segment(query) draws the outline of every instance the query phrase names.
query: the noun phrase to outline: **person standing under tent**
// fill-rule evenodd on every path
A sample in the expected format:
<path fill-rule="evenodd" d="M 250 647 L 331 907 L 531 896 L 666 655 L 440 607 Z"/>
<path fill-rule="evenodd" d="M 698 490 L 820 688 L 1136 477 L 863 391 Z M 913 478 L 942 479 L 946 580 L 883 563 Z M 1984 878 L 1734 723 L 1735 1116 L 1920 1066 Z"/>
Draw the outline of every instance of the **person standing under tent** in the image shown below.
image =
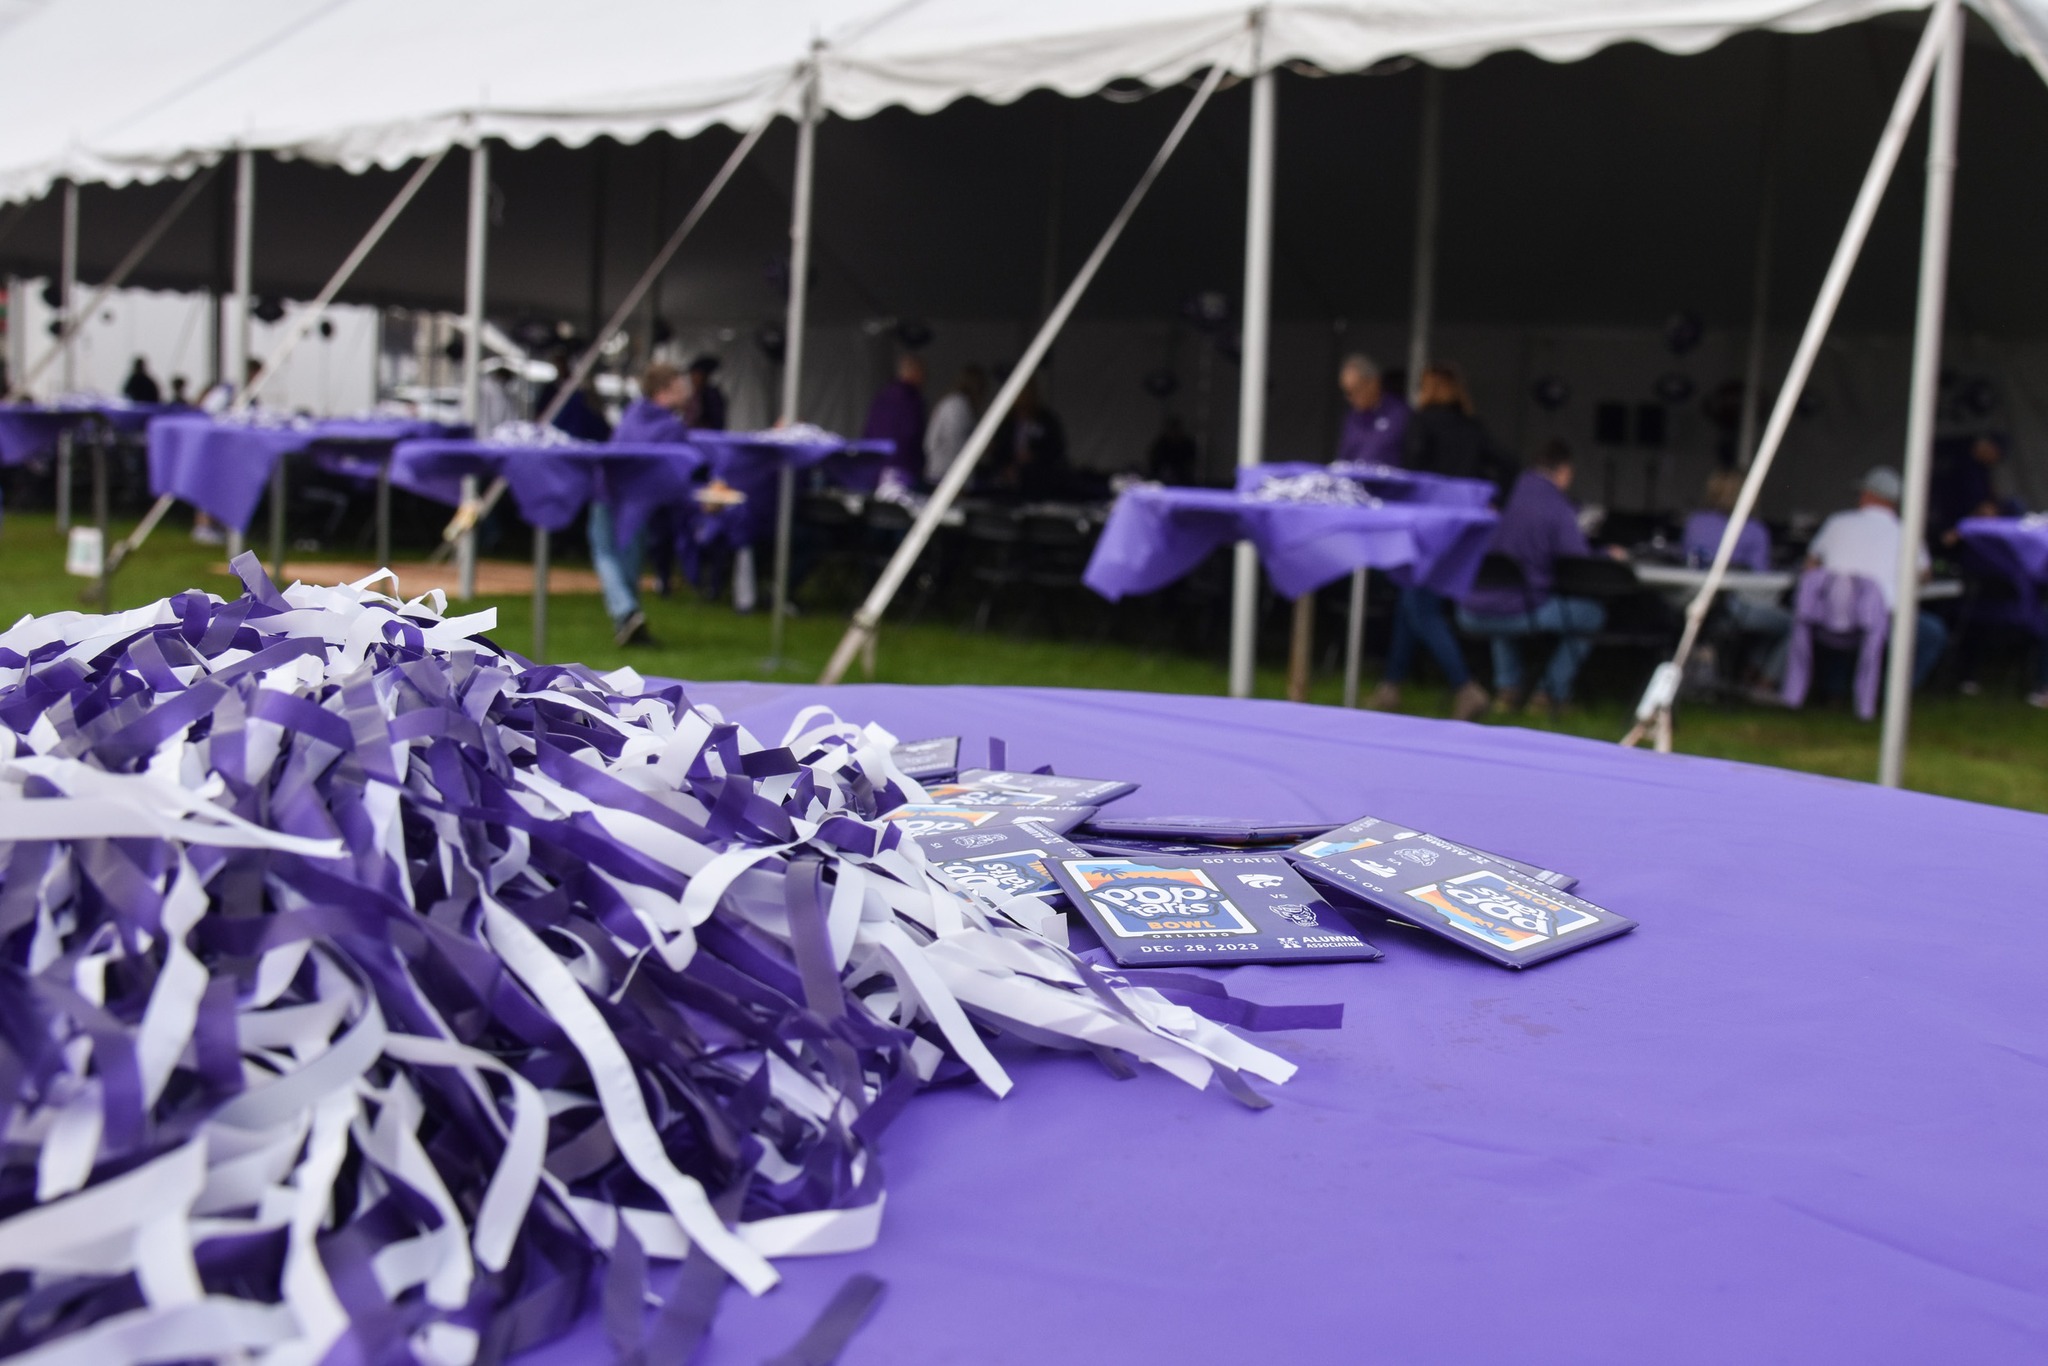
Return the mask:
<path fill-rule="evenodd" d="M 605 608 L 614 626 L 617 645 L 652 644 L 639 597 L 639 579 L 646 530 L 622 544 L 617 537 L 614 510 L 602 487 L 588 509 L 587 530 L 593 564 L 601 584 Z M 646 367 L 639 380 L 640 396 L 625 410 L 610 440 L 641 445 L 685 442 L 689 430 L 680 413 L 691 391 L 686 375 L 671 364 L 656 362 Z"/>
<path fill-rule="evenodd" d="M 520 408 L 510 389 L 508 382 L 513 372 L 512 362 L 498 357 L 485 364 L 481 372 L 478 393 L 478 409 L 473 429 L 479 438 L 487 438 L 505 423 L 520 420 Z"/>
<path fill-rule="evenodd" d="M 1896 605 L 1896 579 L 1902 529 L 1898 513 L 1903 484 L 1898 471 L 1889 467 L 1876 467 L 1861 482 L 1857 507 L 1832 514 L 1822 525 L 1808 549 L 1807 568 L 1860 577 L 1873 580 L 1890 616 Z M 1917 614 L 1913 683 L 1916 689 L 1926 682 L 1944 651 L 1948 633 L 1945 621 L 1923 608 Z M 1919 578 L 1924 581 L 1931 572 L 1930 558 L 1924 545 L 1918 549 Z"/>
<path fill-rule="evenodd" d="M 1995 476 L 2006 455 L 2006 438 L 2000 433 L 1984 433 L 1957 444 L 1963 448 L 1942 453 L 1938 448 L 1930 489 L 1929 542 L 1952 547 L 1958 540 L 1955 527 L 1966 518 L 2006 516 L 2017 509 L 1998 495 Z"/>
<path fill-rule="evenodd" d="M 554 427 L 579 440 L 601 442 L 610 439 L 612 431 L 590 381 L 586 379 L 584 386 L 571 393 L 552 421 Z M 574 370 L 574 358 L 568 350 L 559 350 L 550 358 L 557 376 L 548 382 L 536 396 L 538 410 L 543 412 L 552 404 L 555 394 Z"/>
<path fill-rule="evenodd" d="M 923 462 L 926 410 L 923 387 L 926 376 L 922 359 L 914 352 L 905 351 L 898 358 L 892 380 L 877 393 L 869 407 L 862 431 L 862 439 L 893 442 L 894 452 L 884 460 L 882 481 L 911 486 Z"/>
<path fill-rule="evenodd" d="M 691 391 L 685 415 L 691 428 L 714 431 L 725 431 L 728 425 L 728 398 L 716 381 L 716 373 L 722 363 L 718 356 L 706 353 L 693 358 L 688 368 Z"/>
<path fill-rule="evenodd" d="M 1515 482 L 1494 533 L 1489 552 L 1516 562 L 1523 585 L 1477 587 L 1463 599 L 1456 613 L 1461 630 L 1490 640 L 1499 710 L 1512 711 L 1523 693 L 1522 637 L 1539 634 L 1556 634 L 1558 643 L 1529 700 L 1530 712 L 1547 716 L 1569 702 L 1576 675 L 1592 649 L 1592 637 L 1605 625 L 1605 609 L 1597 601 L 1554 594 L 1554 566 L 1560 558 L 1589 556 L 1590 548 L 1568 495 L 1573 476 L 1572 454 L 1561 441 L 1548 443 Z"/>
<path fill-rule="evenodd" d="M 943 477 L 966 444 L 986 402 L 987 375 L 978 365 L 969 365 L 963 368 L 953 387 L 933 409 L 924 435 L 924 481 L 934 487 Z"/>
<path fill-rule="evenodd" d="M 155 377 L 150 373 L 145 357 L 138 355 L 133 358 L 131 370 L 123 386 L 123 397 L 131 402 L 141 404 L 159 404 L 162 400 L 161 389 Z"/>
<path fill-rule="evenodd" d="M 1344 358 L 1339 370 L 1338 386 L 1349 408 L 1344 421 L 1335 458 L 1337 463 L 1388 466 L 1403 465 L 1412 409 L 1402 397 L 1385 389 L 1379 368 L 1369 355 L 1354 353 Z"/>
<path fill-rule="evenodd" d="M 1071 485 L 1063 423 L 1043 401 L 1036 375 L 1026 380 L 994 441 L 995 452 L 1003 463 L 997 470 L 993 482 L 999 491 L 1015 494 L 1026 501 L 1056 500 L 1067 495 Z"/>
<path fill-rule="evenodd" d="M 1199 447 L 1178 414 L 1168 413 L 1163 417 L 1161 428 L 1146 454 L 1145 478 L 1168 485 L 1194 485 L 1200 454 Z"/>
<path fill-rule="evenodd" d="M 1401 587 L 1396 601 L 1392 635 L 1382 679 L 1365 703 L 1370 710 L 1397 711 L 1419 645 L 1429 650 L 1453 690 L 1452 713 L 1455 720 L 1470 720 L 1482 713 L 1492 699 L 1485 688 L 1472 679 L 1461 648 L 1448 622 L 1443 596 L 1426 586 L 1414 584 Z M 1339 462 L 1380 465 L 1414 464 L 1417 417 L 1399 397 L 1384 391 L 1378 369 L 1369 357 L 1357 353 L 1344 360 L 1338 383 L 1352 409 L 1346 419 L 1337 457 Z M 1434 437 L 1423 458 L 1435 458 L 1438 441 Z M 1431 393 L 1427 377 L 1442 365 L 1425 372 L 1425 393 Z M 1459 414 L 1476 428 L 1476 421 L 1466 412 Z M 1454 393 L 1462 398 L 1461 382 Z"/>
<path fill-rule="evenodd" d="M 1407 428 L 1405 464 L 1412 470 L 1451 477 L 1482 479 L 1493 483 L 1504 494 L 1513 486 L 1518 467 L 1515 457 L 1496 443 L 1477 415 L 1462 370 L 1453 363 L 1437 360 L 1423 370 L 1414 415 Z"/>
<path fill-rule="evenodd" d="M 189 382 L 185 375 L 174 375 L 171 380 L 169 403 L 172 407 L 188 409 L 193 406 L 189 394 Z"/>

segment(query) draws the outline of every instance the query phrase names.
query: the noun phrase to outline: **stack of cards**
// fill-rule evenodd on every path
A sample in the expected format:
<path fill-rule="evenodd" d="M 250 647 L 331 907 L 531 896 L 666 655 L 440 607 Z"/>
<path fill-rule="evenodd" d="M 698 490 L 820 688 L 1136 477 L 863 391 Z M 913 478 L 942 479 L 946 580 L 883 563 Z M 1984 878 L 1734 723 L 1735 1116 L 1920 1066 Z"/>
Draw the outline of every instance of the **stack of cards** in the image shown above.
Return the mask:
<path fill-rule="evenodd" d="M 953 736 L 900 743 L 893 748 L 891 757 L 898 770 L 908 777 L 921 783 L 954 777 L 958 770 L 959 737 Z"/>
<path fill-rule="evenodd" d="M 1138 785 L 1127 782 L 986 769 L 968 769 L 960 772 L 955 781 L 926 788 L 933 800 L 973 806 L 1054 805 L 1098 807 L 1135 791 Z"/>
<path fill-rule="evenodd" d="M 954 801 L 934 801 L 923 803 L 906 803 L 881 814 L 881 820 L 901 825 L 907 833 L 917 837 L 982 828 L 999 828 L 1027 820 L 1063 833 L 1095 814 L 1093 806 L 1011 806 L 971 805 Z"/>
<path fill-rule="evenodd" d="M 1403 921 L 1410 922 L 1506 966 L 1521 968 L 1629 931 L 1637 923 L 1537 880 L 1540 871 L 1375 818 L 1364 818 L 1295 847 L 1288 855 L 1300 870 L 1322 886 L 1345 892 Z"/>
<path fill-rule="evenodd" d="M 918 835 L 918 842 L 936 868 L 963 890 L 985 899 L 1000 901 L 1009 897 L 1058 890 L 1050 865 L 1057 858 L 1086 858 L 1088 852 L 1032 819 L 1025 818 L 1003 826 Z"/>
<path fill-rule="evenodd" d="M 1086 823 L 1088 832 L 1109 837 L 1224 846 L 1242 846 L 1284 843 L 1290 844 L 1329 830 L 1329 821 L 1261 822 L 1226 817 L 1182 816 L 1137 817 L 1097 814 Z"/>
<path fill-rule="evenodd" d="M 1233 853 L 1180 856 L 1054 858 L 1051 871 L 1118 965 L 1130 967 L 1375 959 L 1381 953 L 1358 935 L 1289 866 L 1283 854 Z"/>

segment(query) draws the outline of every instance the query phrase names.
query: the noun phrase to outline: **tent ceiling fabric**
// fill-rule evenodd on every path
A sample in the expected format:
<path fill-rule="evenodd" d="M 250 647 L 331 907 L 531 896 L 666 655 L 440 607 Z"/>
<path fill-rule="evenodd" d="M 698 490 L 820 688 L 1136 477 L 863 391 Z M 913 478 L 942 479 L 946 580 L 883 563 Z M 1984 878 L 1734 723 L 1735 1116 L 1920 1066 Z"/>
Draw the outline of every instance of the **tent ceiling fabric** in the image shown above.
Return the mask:
<path fill-rule="evenodd" d="M 716 123 L 738 128 L 795 108 L 794 74 L 818 43 L 823 101 L 829 112 L 858 119 L 895 106 L 930 113 L 969 96 L 1001 104 L 1038 88 L 1076 96 L 1127 78 L 1164 86 L 1216 61 L 1249 70 L 1248 5 L 1184 0 L 864 0 L 608 0 L 569 6 L 555 0 L 45 0 L 0 9 L 0 199 L 35 198 L 60 177 L 111 185 L 183 175 L 234 147 L 252 147 L 362 170 L 394 167 L 440 148 L 490 137 L 524 148 L 550 138 L 575 147 L 602 135 L 635 142 L 658 130 L 686 138 Z M 1744 29 L 1819 30 L 1923 4 L 1914 0 L 1372 0 L 1354 4 L 1267 4 L 1266 61 L 1304 60 L 1330 72 L 1353 72 L 1398 55 L 1456 67 L 1510 49 L 1567 61 L 1625 41 L 1690 54 Z M 2009 41 L 2038 59 L 2048 31 L 2048 0 L 1972 0 Z"/>
<path fill-rule="evenodd" d="M 1773 311 L 1787 325 L 1804 316 L 1916 38 L 1910 20 L 1794 37 L 1752 33 L 1690 58 L 1625 44 L 1567 66 L 1509 53 L 1446 77 L 1439 312 L 1447 322 L 1655 327 L 1677 310 L 1699 310 L 1717 327 L 1748 319 L 1756 228 L 1765 182 L 1778 182 Z M 821 129 L 813 315 L 821 325 L 890 317 L 1030 320 L 1041 312 L 1047 271 L 1064 281 L 1149 156 L 1186 97 L 1175 91 L 1129 104 L 1036 94 L 1002 107 L 969 100 L 929 117 L 898 110 Z M 1280 317 L 1396 320 L 1407 316 L 1420 73 L 1412 69 L 1326 79 L 1281 76 L 1275 302 Z M 731 148 L 732 133 L 714 129 L 692 139 L 538 147 L 494 156 L 490 308 L 501 319 L 524 312 L 586 324 L 609 311 Z M 2048 85 L 1987 41 L 1971 55 L 1965 87 L 1951 309 L 1955 331 L 2037 336 L 2048 313 L 2048 276 L 2032 268 L 2048 206 L 2048 179 L 2009 168 L 2048 165 Z M 1243 86 L 1221 93 L 1164 175 L 1084 305 L 1087 315 L 1170 320 L 1197 289 L 1234 295 L 1241 270 L 1245 114 Z M 658 310 L 673 323 L 759 324 L 780 317 L 793 129 L 775 126 L 663 279 Z M 255 267 L 259 293 L 309 298 L 398 187 L 400 176 L 265 159 L 260 170 Z M 443 167 L 372 255 L 343 297 L 356 301 L 459 307 L 465 206 L 461 171 Z M 1910 320 L 1919 216 L 1919 153 L 1909 150 L 1844 307 L 1845 327 L 1900 332 Z M 232 178 L 223 176 L 166 236 L 135 277 L 150 288 L 222 288 L 226 280 Z M 81 219 L 83 278 L 101 279 L 177 192 L 164 185 L 85 189 Z M 45 276 L 56 264 L 60 214 L 48 198 L 0 229 L 0 271 Z M 1778 173 L 1763 164 L 1767 138 L 1776 138 Z"/>

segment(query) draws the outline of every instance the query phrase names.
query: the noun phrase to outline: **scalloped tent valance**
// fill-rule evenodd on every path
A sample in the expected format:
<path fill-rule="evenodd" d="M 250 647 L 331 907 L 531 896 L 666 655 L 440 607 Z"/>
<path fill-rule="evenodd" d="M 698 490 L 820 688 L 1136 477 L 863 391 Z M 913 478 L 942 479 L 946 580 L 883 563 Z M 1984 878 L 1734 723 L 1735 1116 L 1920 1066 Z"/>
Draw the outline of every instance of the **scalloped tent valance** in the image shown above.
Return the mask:
<path fill-rule="evenodd" d="M 854 119 L 894 106 L 927 113 L 969 96 L 1002 103 L 1038 88 L 1082 95 L 1119 80 L 1168 83 L 1218 61 L 1248 71 L 1252 14 L 1265 12 L 1264 62 L 1305 61 L 1330 71 L 1355 71 L 1398 55 L 1456 67 L 1508 49 L 1569 61 L 1627 40 L 1674 52 L 1699 51 L 1742 29 L 1808 32 L 1921 6 L 1909 0 L 1371 0 L 1367 3 L 1226 4 L 1193 0 L 761 0 L 743 6 L 696 0 L 598 0 L 572 7 L 555 0 L 183 0 L 14 0 L 0 9 L 0 199 L 35 198 L 59 178 L 115 185 L 182 175 L 240 146 L 366 170 L 490 136 L 524 148 L 549 138 L 575 146 L 604 135 L 631 142 L 659 130 L 686 137 L 714 124 L 745 126 L 795 107 L 794 73 L 816 53 L 825 108 Z M 1973 0 L 1974 8 L 2048 77 L 2048 0 Z"/>

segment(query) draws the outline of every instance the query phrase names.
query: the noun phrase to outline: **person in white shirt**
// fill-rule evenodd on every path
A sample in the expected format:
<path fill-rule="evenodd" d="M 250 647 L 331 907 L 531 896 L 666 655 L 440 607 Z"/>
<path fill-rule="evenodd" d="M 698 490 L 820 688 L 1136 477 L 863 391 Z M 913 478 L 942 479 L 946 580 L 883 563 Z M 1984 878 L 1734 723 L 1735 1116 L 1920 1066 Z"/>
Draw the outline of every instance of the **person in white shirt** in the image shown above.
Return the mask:
<path fill-rule="evenodd" d="M 979 366 L 969 365 L 963 370 L 951 391 L 936 405 L 927 424 L 924 440 L 924 477 L 928 484 L 937 485 L 965 445 L 981 412 L 986 396 L 987 376 Z"/>
<path fill-rule="evenodd" d="M 1831 515 L 1822 525 L 1808 549 L 1808 565 L 1838 574 L 1855 575 L 1874 580 L 1889 609 L 1894 606 L 1901 531 L 1898 509 L 1903 485 L 1898 471 L 1884 466 L 1872 469 L 1863 481 L 1857 507 Z M 1922 685 L 1939 660 L 1947 642 L 1947 624 L 1925 609 L 1919 611 L 1915 637 L 1914 686 Z M 1924 581 L 1930 570 L 1928 553 L 1923 545 L 1918 552 L 1919 576 Z"/>

